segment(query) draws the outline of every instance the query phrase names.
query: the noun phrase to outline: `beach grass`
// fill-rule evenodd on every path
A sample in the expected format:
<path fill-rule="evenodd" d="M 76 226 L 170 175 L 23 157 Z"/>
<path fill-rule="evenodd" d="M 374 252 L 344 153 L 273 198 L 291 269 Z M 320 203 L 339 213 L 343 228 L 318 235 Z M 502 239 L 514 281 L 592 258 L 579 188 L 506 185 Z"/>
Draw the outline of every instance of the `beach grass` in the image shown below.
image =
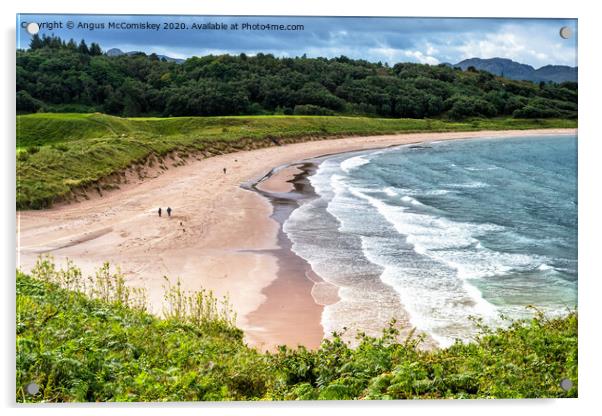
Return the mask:
<path fill-rule="evenodd" d="M 556 128 L 575 128 L 577 120 L 555 119 L 516 119 L 512 118 L 474 119 L 460 122 L 435 119 L 393 119 L 333 116 L 239 116 L 217 117 L 131 118 L 123 118 L 101 114 L 41 113 L 17 116 L 16 156 L 17 164 L 16 204 L 18 209 L 38 209 L 48 207 L 58 200 L 68 199 L 74 189 L 96 184 L 102 179 L 143 161 L 152 154 L 161 158 L 173 151 L 182 159 L 193 153 L 208 157 L 214 155 L 296 142 L 334 137 L 401 133 Z"/>
<path fill-rule="evenodd" d="M 143 294 L 133 292 L 124 286 L 121 274 L 106 264 L 88 279 L 73 263 L 57 270 L 50 257 L 40 259 L 29 275 L 16 271 L 16 401 L 21 402 L 172 401 L 363 399 L 516 398 L 577 397 L 577 314 L 568 310 L 564 317 L 550 318 L 535 312 L 533 319 L 511 322 L 507 328 L 494 330 L 481 326 L 480 334 L 470 343 L 458 342 L 446 349 L 424 350 L 420 348 L 421 338 L 413 335 L 401 341 L 394 323 L 377 338 L 360 335 L 358 347 L 352 349 L 335 333 L 316 350 L 281 348 L 270 354 L 245 346 L 241 330 L 236 328 L 227 301 L 219 302 L 210 292 L 183 293 L 178 286 L 166 287 L 166 315 L 160 318 L 145 312 Z M 37 394 L 29 394 L 26 387 L 32 383 L 40 388 Z M 570 380 L 573 386 L 565 391 L 561 386 L 562 379 Z"/>

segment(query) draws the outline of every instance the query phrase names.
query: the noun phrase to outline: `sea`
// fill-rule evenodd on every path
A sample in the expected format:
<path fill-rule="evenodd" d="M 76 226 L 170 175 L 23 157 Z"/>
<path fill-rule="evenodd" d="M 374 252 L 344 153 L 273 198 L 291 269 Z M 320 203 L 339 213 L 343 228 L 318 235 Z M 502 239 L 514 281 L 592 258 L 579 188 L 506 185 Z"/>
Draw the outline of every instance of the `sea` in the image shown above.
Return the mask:
<path fill-rule="evenodd" d="M 340 301 L 324 307 L 322 323 L 326 334 L 350 329 L 376 335 L 395 316 L 406 316 L 410 326 L 428 335 L 443 348 L 458 340 L 469 341 L 479 334 L 479 323 L 495 327 L 507 325 L 511 320 L 530 317 L 538 310 L 550 316 L 561 315 L 577 308 L 578 269 L 577 264 L 577 139 L 575 135 L 504 137 L 430 142 L 329 156 L 320 159 L 314 172 L 308 178 L 315 195 L 299 204 L 282 226 L 292 244 L 292 250 L 306 261 L 323 280 L 338 286 Z"/>

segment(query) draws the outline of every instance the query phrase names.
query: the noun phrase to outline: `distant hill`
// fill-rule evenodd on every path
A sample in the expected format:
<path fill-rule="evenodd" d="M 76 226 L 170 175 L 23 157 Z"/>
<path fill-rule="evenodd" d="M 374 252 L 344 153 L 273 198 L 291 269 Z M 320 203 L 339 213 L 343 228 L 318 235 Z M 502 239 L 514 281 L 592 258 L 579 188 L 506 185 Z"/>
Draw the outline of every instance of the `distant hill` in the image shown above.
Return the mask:
<path fill-rule="evenodd" d="M 476 58 L 471 58 L 462 61 L 453 66 L 462 68 L 464 70 L 471 66 L 479 70 L 483 70 L 498 75 L 503 76 L 507 78 L 521 80 L 534 80 L 535 69 L 529 65 L 516 62 L 509 59 L 497 58 L 486 59 Z"/>
<path fill-rule="evenodd" d="M 123 51 L 117 48 L 114 48 L 110 49 L 105 52 L 107 56 L 120 56 L 125 54 Z"/>
<path fill-rule="evenodd" d="M 142 54 L 145 52 L 138 51 L 134 51 L 124 52 L 121 50 L 117 48 L 113 48 L 106 51 L 106 55 L 111 57 L 116 56 L 126 55 L 130 56 L 133 55 Z M 183 63 L 186 60 L 178 58 L 174 58 L 164 55 L 157 55 L 160 59 L 164 59 L 169 62 Z"/>
<path fill-rule="evenodd" d="M 547 65 L 536 70 L 536 74 L 544 80 L 555 81 L 553 82 L 573 81 L 577 82 L 577 67 L 562 66 L 556 65 Z"/>
<path fill-rule="evenodd" d="M 479 70 L 483 70 L 504 77 L 517 80 L 527 80 L 535 82 L 546 81 L 551 81 L 559 83 L 566 81 L 577 81 L 577 67 L 573 67 L 561 65 L 547 65 L 538 69 L 526 64 L 519 63 L 509 59 L 499 58 L 484 59 L 478 58 L 469 58 L 452 66 L 459 67 L 465 70 L 471 66 Z"/>

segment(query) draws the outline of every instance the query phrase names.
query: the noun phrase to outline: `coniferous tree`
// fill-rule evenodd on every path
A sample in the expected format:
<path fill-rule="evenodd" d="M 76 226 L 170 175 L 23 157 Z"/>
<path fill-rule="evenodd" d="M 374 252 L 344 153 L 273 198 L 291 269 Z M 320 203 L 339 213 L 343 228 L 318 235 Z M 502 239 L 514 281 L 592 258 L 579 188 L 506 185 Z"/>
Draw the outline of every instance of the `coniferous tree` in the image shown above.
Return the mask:
<path fill-rule="evenodd" d="M 90 46 L 89 53 L 92 56 L 97 56 L 102 55 L 102 51 L 99 45 L 99 44 L 92 42 Z"/>
<path fill-rule="evenodd" d="M 85 40 L 82 39 L 78 47 L 78 51 L 83 54 L 89 55 L 90 53 L 89 49 L 85 41 Z"/>
<path fill-rule="evenodd" d="M 75 51 L 78 49 L 77 45 L 74 39 L 70 39 L 66 45 L 66 48 L 70 50 Z"/>
<path fill-rule="evenodd" d="M 32 49 L 33 50 L 42 48 L 44 45 L 42 40 L 38 34 L 34 34 L 30 42 L 30 49 Z"/>

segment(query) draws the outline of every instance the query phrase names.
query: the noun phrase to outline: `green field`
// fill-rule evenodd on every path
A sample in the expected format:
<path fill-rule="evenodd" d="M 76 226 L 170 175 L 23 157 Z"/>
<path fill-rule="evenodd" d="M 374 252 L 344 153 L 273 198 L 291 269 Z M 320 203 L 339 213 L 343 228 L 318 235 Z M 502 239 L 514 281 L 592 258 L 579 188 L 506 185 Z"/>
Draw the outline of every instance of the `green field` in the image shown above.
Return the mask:
<path fill-rule="evenodd" d="M 93 279 L 87 280 L 74 265 L 58 271 L 50 259 L 41 259 L 29 276 L 17 271 L 16 400 L 20 402 L 116 401 L 263 400 L 462 398 L 532 398 L 577 396 L 577 314 L 573 311 L 563 318 L 550 319 L 538 314 L 530 321 L 515 321 L 508 329 L 490 330 L 484 327 L 480 336 L 469 344 L 457 343 L 447 349 L 424 351 L 419 348 L 420 338 L 399 340 L 394 324 L 380 338 L 360 337 L 359 347 L 352 349 L 337 336 L 323 342 L 319 350 L 281 348 L 274 354 L 263 353 L 246 346 L 227 303 L 221 303 L 209 293 L 184 294 L 176 284 L 166 291 L 165 319 L 160 319 L 144 311 L 140 296 L 124 286 L 123 277 L 105 265 Z M 36 383 L 41 388 L 37 395 L 27 394 L 26 387 L 29 383 Z M 568 393 L 559 386 L 564 377 L 574 382 Z"/>
<path fill-rule="evenodd" d="M 101 114 L 34 114 L 17 116 L 17 181 L 16 204 L 18 209 L 38 209 L 48 207 L 57 201 L 70 198 L 74 189 L 95 185 L 101 180 L 138 162 L 142 162 L 153 153 L 160 158 L 173 150 L 183 158 L 193 153 L 208 157 L 213 155 L 303 141 L 351 135 L 386 134 L 404 132 L 432 132 L 577 127 L 577 120 L 553 119 L 518 119 L 510 118 L 476 119 L 460 122 L 454 122 L 435 119 L 402 119 L 330 116 L 247 116 L 212 117 L 142 118 L 123 118 Z"/>

